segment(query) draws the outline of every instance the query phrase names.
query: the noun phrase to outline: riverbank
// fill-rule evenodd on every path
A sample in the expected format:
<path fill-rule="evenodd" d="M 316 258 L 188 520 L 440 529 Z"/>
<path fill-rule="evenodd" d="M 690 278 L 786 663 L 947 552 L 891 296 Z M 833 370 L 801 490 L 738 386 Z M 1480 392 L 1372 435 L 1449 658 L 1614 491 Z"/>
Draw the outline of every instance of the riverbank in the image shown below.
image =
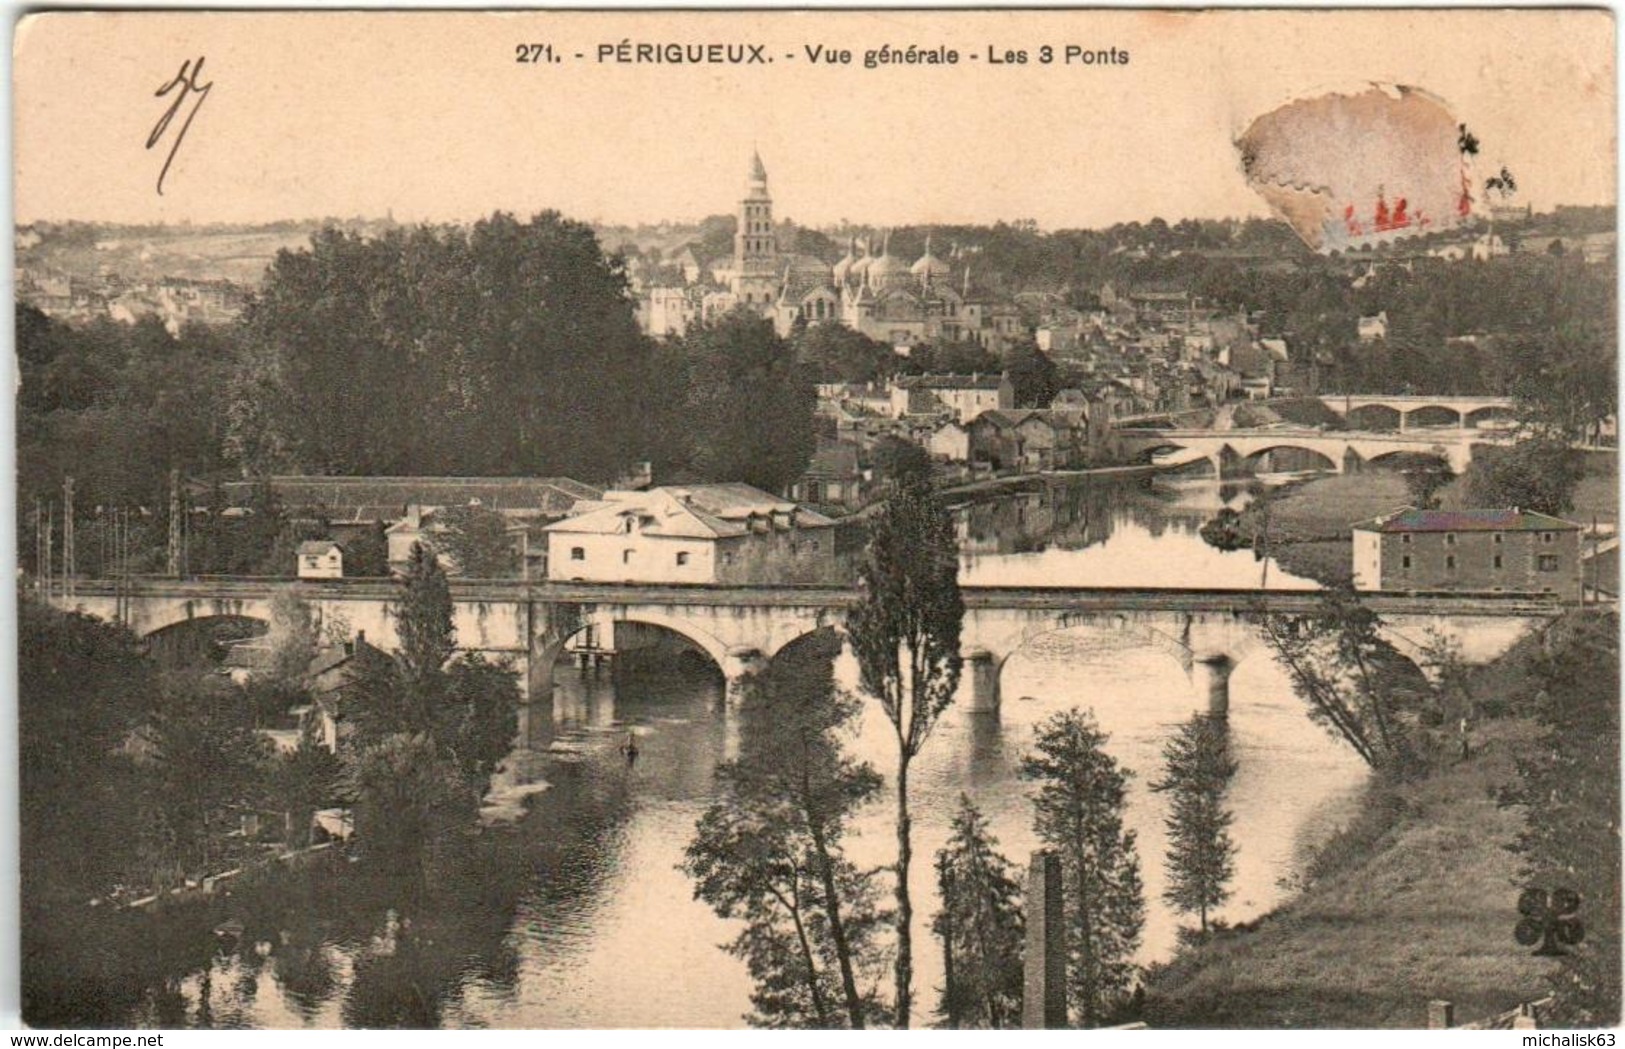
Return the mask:
<path fill-rule="evenodd" d="M 1357 818 L 1316 853 L 1300 896 L 1256 922 L 1184 952 L 1150 976 L 1144 1017 L 1152 1027 L 1317 1028 L 1415 1028 L 1425 1026 L 1429 999 L 1452 1001 L 1458 1024 L 1501 1012 L 1546 994 L 1551 963 L 1515 946 L 1518 859 L 1506 849 L 1521 825 L 1521 811 L 1497 807 L 1495 793 L 1516 776 L 1516 761 L 1534 746 L 1540 729 L 1522 716 L 1482 722 L 1471 759 L 1449 762 L 1419 783 L 1371 783 Z M 1475 690 L 1484 708 L 1508 707 L 1527 689 L 1521 662 L 1530 642 L 1477 673 Z"/>
<path fill-rule="evenodd" d="M 1260 495 L 1242 512 L 1241 534 L 1256 537 L 1285 571 L 1329 585 L 1344 585 L 1352 580 L 1352 523 L 1406 506 L 1410 501 L 1404 479 L 1399 473 L 1374 471 L 1364 473 L 1331 475 L 1296 481 Z"/>
<path fill-rule="evenodd" d="M 998 497 L 1019 491 L 1042 487 L 1048 484 L 1092 477 L 1125 477 L 1150 476 L 1162 472 L 1164 468 L 1150 464 L 1132 464 L 1071 470 L 1056 470 L 1030 474 L 1021 474 L 990 478 L 940 488 L 939 492 L 949 503 L 963 503 Z"/>

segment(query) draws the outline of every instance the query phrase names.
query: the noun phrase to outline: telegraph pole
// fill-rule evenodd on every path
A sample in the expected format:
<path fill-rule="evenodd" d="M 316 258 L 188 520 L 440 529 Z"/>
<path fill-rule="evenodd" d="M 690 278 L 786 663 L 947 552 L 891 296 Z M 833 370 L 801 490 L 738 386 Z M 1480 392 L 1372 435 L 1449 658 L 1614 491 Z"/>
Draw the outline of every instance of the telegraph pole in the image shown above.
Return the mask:
<path fill-rule="evenodd" d="M 169 519 L 166 573 L 170 578 L 178 578 L 180 574 L 182 535 L 180 485 L 178 468 L 172 468 L 169 472 Z"/>
<path fill-rule="evenodd" d="M 54 552 L 53 548 L 54 530 L 54 504 L 47 507 L 45 539 L 45 558 L 44 569 L 42 577 L 45 583 L 47 601 L 53 596 L 54 588 Z"/>
<path fill-rule="evenodd" d="M 64 478 L 63 597 L 72 599 L 74 586 L 73 581 L 76 569 L 75 560 L 74 521 L 74 479 L 70 476 Z"/>
<path fill-rule="evenodd" d="M 42 582 L 48 578 L 48 568 L 45 563 L 45 541 L 43 505 L 42 500 L 36 495 L 34 510 L 34 529 L 36 541 L 35 559 L 33 567 L 34 573 L 34 588 L 37 594 L 42 588 Z"/>

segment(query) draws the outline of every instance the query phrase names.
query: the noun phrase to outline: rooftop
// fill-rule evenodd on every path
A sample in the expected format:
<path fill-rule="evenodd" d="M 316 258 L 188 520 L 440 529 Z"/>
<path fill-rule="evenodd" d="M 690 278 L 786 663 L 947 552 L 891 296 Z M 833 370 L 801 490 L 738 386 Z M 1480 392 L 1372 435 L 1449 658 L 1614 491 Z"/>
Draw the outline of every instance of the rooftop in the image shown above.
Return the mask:
<path fill-rule="evenodd" d="M 1515 508 L 1502 509 L 1429 510 L 1408 507 L 1389 514 L 1354 524 L 1354 530 L 1389 533 L 1410 532 L 1536 531 L 1579 530 L 1580 525 L 1547 515 Z"/>
<path fill-rule="evenodd" d="M 902 377 L 896 380 L 896 385 L 903 388 L 944 389 L 976 389 L 995 390 L 999 388 L 1005 378 L 1002 374 L 984 374 L 974 373 L 970 375 L 940 374 L 929 374 Z"/>
<path fill-rule="evenodd" d="M 433 506 L 461 506 L 475 503 L 497 512 L 563 515 L 578 500 L 598 498 L 603 490 L 565 477 L 346 476 L 278 475 L 228 483 L 221 485 L 229 499 L 241 505 L 250 502 L 255 486 L 263 486 L 287 509 L 322 508 L 333 522 L 358 523 L 376 520 L 392 521 L 402 515 L 408 505 Z"/>

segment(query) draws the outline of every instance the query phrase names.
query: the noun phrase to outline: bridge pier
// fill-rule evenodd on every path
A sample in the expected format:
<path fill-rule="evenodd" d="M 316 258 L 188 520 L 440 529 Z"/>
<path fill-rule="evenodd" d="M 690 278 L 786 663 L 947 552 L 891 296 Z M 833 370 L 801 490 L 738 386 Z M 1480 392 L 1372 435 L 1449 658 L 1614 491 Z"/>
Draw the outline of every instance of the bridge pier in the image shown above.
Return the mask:
<path fill-rule="evenodd" d="M 1209 717 L 1227 718 L 1229 707 L 1229 680 L 1236 664 L 1229 656 L 1223 654 L 1198 660 L 1192 664 L 1199 698 L 1205 698 Z"/>
<path fill-rule="evenodd" d="M 961 689 L 969 688 L 968 709 L 973 713 L 998 713 L 1001 703 L 999 679 L 1003 661 L 987 650 L 975 649 L 965 655 Z"/>

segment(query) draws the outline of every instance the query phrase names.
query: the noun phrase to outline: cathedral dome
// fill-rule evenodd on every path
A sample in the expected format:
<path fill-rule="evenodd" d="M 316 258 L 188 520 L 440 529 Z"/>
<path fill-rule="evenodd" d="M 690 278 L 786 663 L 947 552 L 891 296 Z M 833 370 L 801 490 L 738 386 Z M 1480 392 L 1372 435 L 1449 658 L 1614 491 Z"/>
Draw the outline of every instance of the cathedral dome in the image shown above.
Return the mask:
<path fill-rule="evenodd" d="M 862 252 L 847 270 L 847 278 L 861 283 L 866 277 L 868 271 L 877 258 L 869 254 L 867 242 L 860 245 Z"/>
<path fill-rule="evenodd" d="M 832 279 L 834 284 L 839 285 L 844 284 L 850 272 L 859 260 L 856 251 L 856 241 L 854 237 L 849 242 L 846 255 L 836 263 L 832 270 Z"/>
<path fill-rule="evenodd" d="M 935 257 L 931 251 L 930 239 L 928 237 L 925 248 L 925 253 L 911 266 L 911 274 L 924 280 L 928 279 L 934 281 L 947 278 L 951 271 L 949 264 Z"/>
<path fill-rule="evenodd" d="M 910 274 L 904 262 L 888 252 L 875 259 L 867 269 L 869 284 L 878 289 L 906 280 Z"/>

